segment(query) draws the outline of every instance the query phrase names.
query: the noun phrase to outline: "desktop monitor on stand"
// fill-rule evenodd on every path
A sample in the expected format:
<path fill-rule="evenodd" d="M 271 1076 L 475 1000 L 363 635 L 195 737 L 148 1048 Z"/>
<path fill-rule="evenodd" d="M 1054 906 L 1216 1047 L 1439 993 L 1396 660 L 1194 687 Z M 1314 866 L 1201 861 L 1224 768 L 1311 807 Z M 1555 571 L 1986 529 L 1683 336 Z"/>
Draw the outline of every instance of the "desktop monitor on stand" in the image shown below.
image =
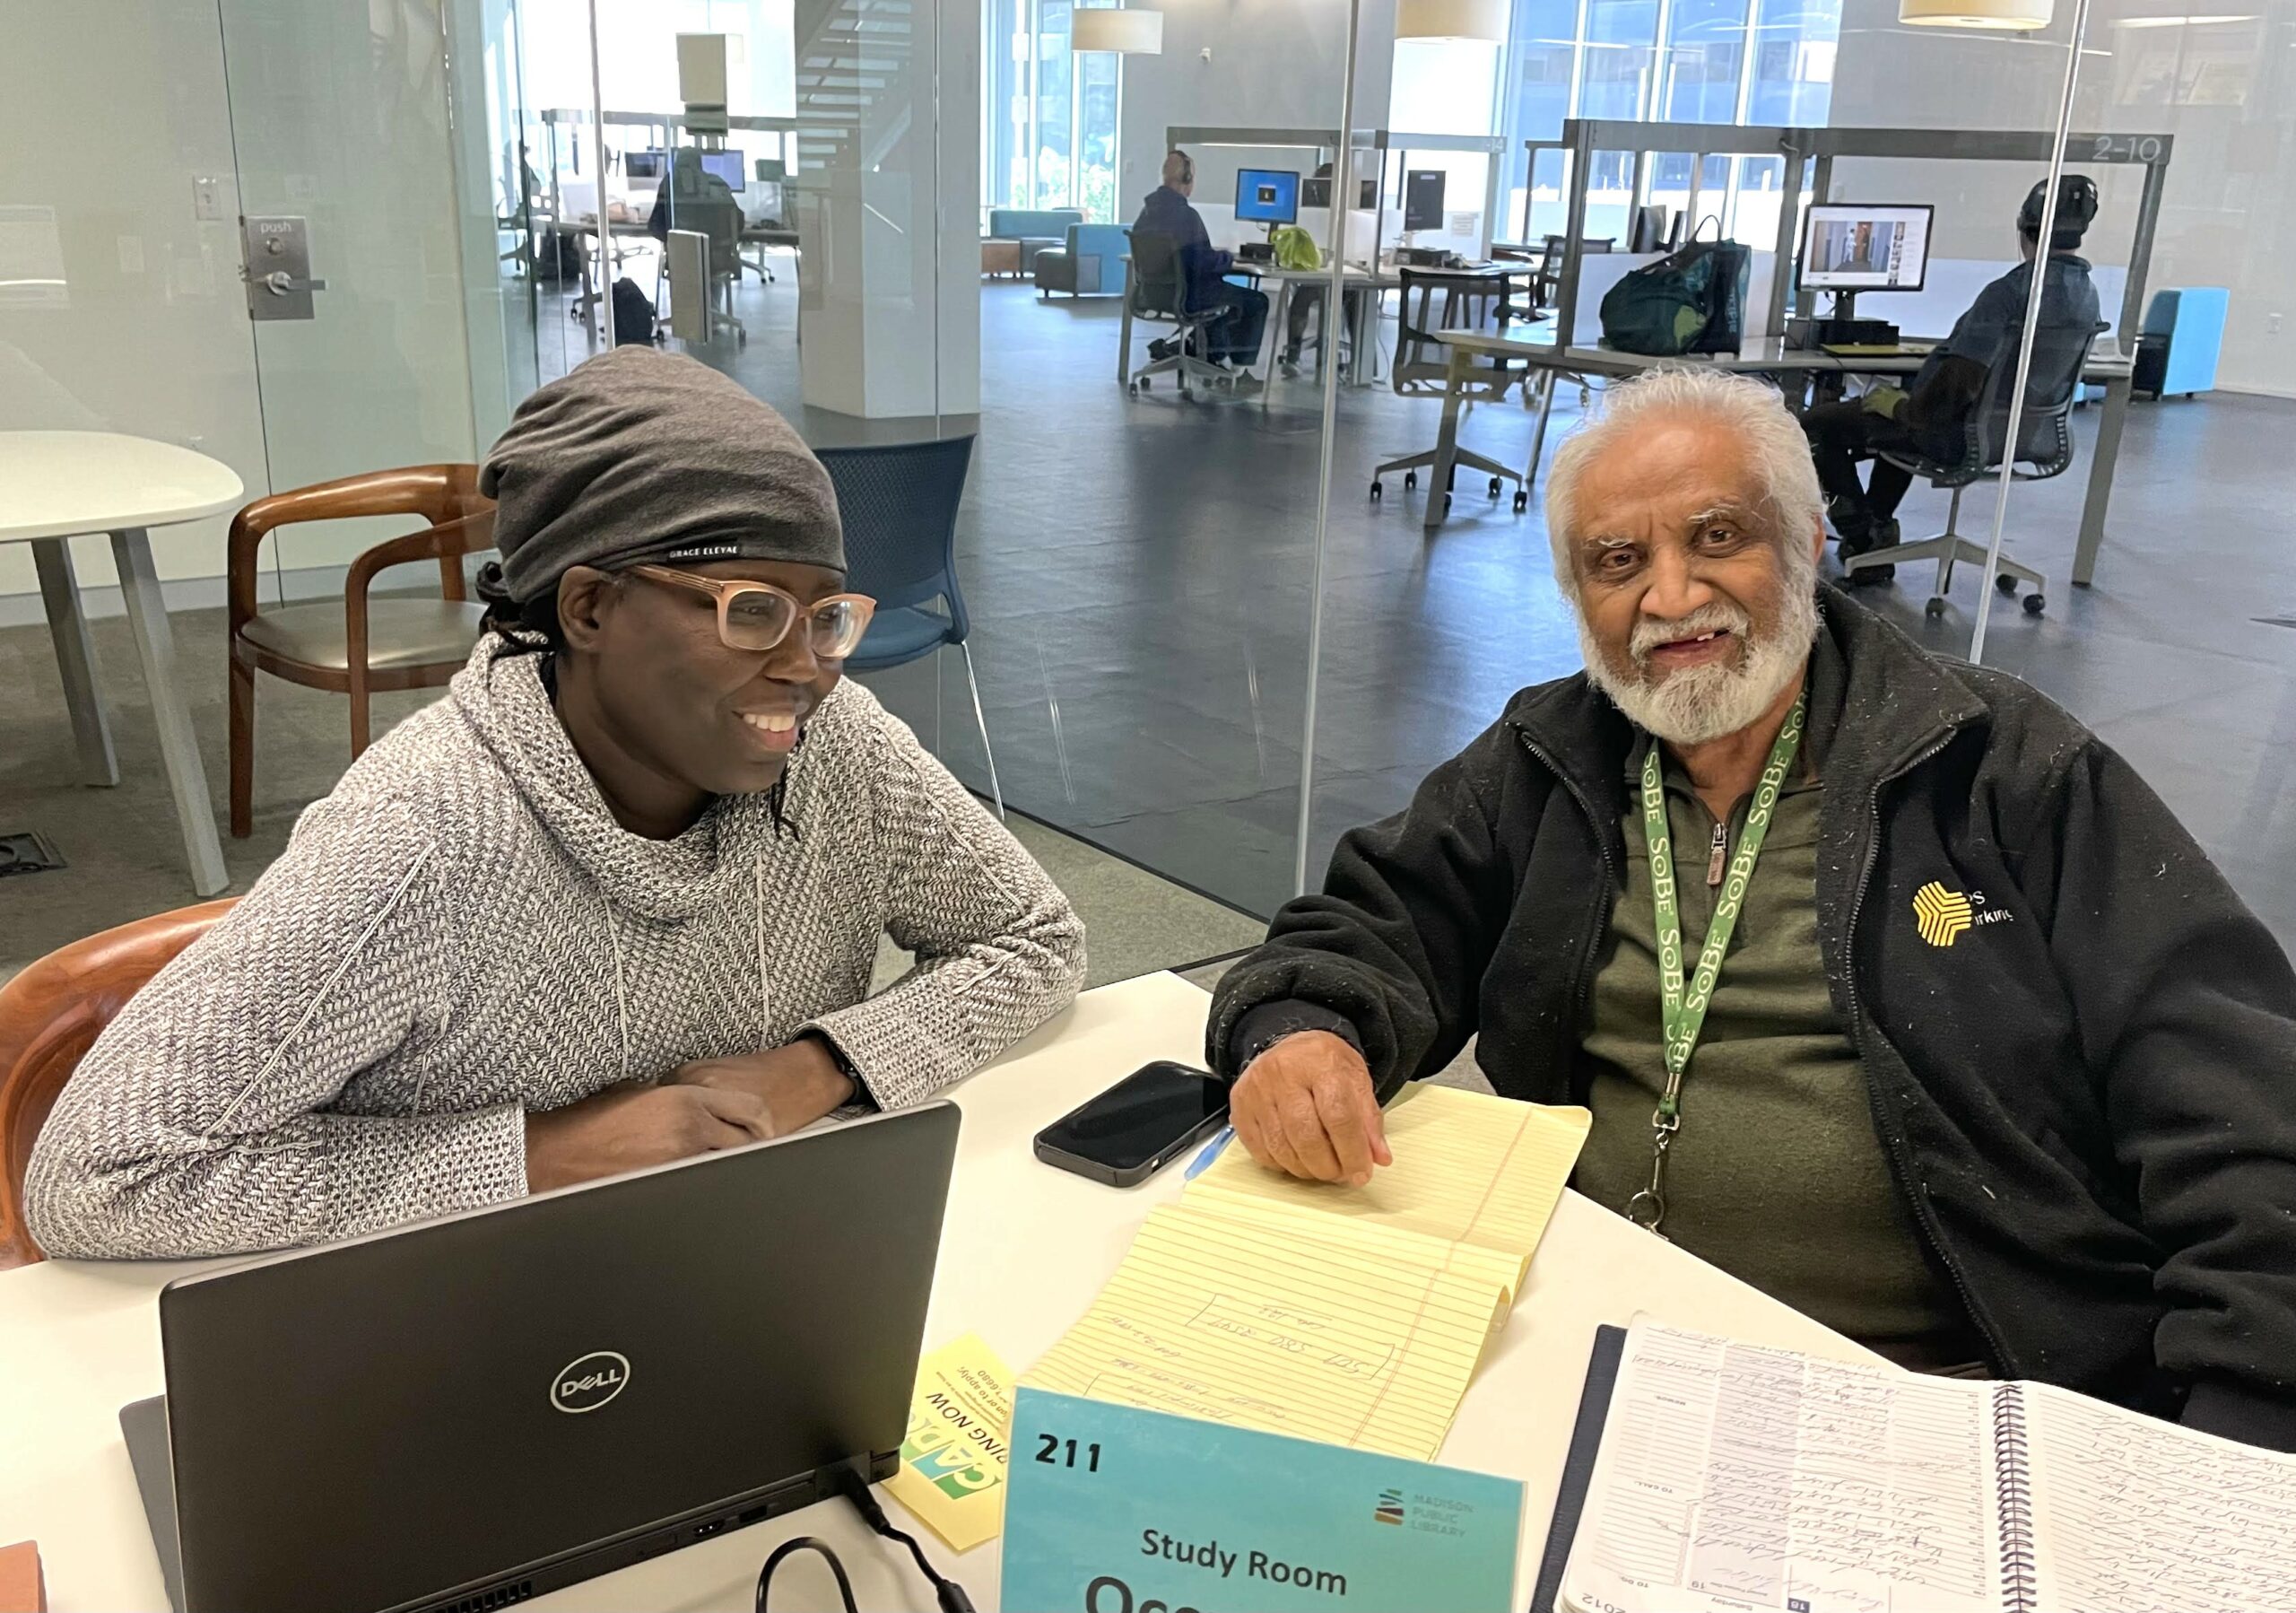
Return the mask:
<path fill-rule="evenodd" d="M 1326 209 L 1332 205 L 1333 180 L 1327 176 L 1309 178 L 1301 182 L 1300 206 L 1310 209 Z M 1378 180 L 1370 179 L 1358 179 L 1356 210 L 1374 213 L 1378 207 Z"/>
<path fill-rule="evenodd" d="M 721 179 L 733 192 L 741 193 L 745 189 L 746 168 L 744 153 L 739 149 L 729 148 L 717 151 L 705 151 L 700 155 L 700 165 L 705 171 Z"/>
<path fill-rule="evenodd" d="M 1296 222 L 1300 205 L 1300 174 L 1296 170 L 1273 170 L 1245 168 L 1238 170 L 1235 215 L 1239 222 L 1265 224 L 1272 240 L 1274 226 Z"/>
<path fill-rule="evenodd" d="M 1796 286 L 1803 292 L 1829 292 L 1833 297 L 1832 317 L 1821 326 L 1821 341 L 1839 344 L 1884 344 L 1897 341 L 1897 333 L 1883 322 L 1857 319 L 1854 298 L 1861 292 L 1914 292 L 1923 289 L 1934 208 L 1928 205 L 1826 204 L 1812 205 L 1804 236 Z"/>
<path fill-rule="evenodd" d="M 1442 170 L 1407 170 L 1405 179 L 1403 229 L 1406 236 L 1417 231 L 1443 229 L 1446 175 Z"/>

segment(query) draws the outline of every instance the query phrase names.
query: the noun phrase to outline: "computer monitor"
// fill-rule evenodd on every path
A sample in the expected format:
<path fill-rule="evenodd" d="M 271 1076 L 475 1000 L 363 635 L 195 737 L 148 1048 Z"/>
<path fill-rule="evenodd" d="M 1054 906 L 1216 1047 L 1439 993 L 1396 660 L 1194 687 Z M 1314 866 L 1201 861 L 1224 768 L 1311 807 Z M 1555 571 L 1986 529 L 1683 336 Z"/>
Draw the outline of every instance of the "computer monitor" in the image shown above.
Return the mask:
<path fill-rule="evenodd" d="M 784 159 L 773 158 L 761 158 L 755 161 L 755 176 L 760 182 L 778 183 L 786 181 L 786 166 Z"/>
<path fill-rule="evenodd" d="M 1304 209 L 1326 209 L 1331 205 L 1333 180 L 1326 176 L 1302 180 L 1300 204 Z M 1375 211 L 1378 205 L 1378 180 L 1366 179 L 1358 181 L 1357 209 L 1364 211 Z"/>
<path fill-rule="evenodd" d="M 1405 182 L 1404 229 L 1406 232 L 1440 230 L 1444 227 L 1445 171 L 1439 170 L 1407 170 Z"/>
<path fill-rule="evenodd" d="M 744 189 L 746 165 L 744 153 L 735 148 L 721 151 L 702 153 L 700 158 L 703 170 L 721 179 L 734 191 L 738 193 Z"/>
<path fill-rule="evenodd" d="M 1637 207 L 1631 216 L 1630 237 L 1630 250 L 1637 254 L 1672 248 L 1669 238 L 1670 209 L 1662 205 L 1651 204 Z"/>
<path fill-rule="evenodd" d="M 1881 291 L 1920 291 L 1925 282 L 1933 208 L 1930 205 L 1895 205 L 1818 203 L 1809 209 L 1796 285 L 1802 290 L 1851 293 Z"/>
<path fill-rule="evenodd" d="M 1300 176 L 1297 170 L 1238 170 L 1235 215 L 1239 222 L 1272 224 L 1295 223 L 1299 212 Z"/>
<path fill-rule="evenodd" d="M 657 181 L 663 177 L 667 155 L 661 147 L 625 152 L 622 156 L 622 171 L 626 181 Z"/>

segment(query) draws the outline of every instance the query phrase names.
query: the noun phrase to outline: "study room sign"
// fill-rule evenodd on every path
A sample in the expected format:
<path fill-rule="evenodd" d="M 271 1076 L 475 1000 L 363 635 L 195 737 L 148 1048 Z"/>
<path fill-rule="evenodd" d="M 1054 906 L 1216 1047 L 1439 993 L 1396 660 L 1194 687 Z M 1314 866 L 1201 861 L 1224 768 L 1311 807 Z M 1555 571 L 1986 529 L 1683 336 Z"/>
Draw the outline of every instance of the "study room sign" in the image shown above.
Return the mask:
<path fill-rule="evenodd" d="M 1024 1388 L 1016 1396 L 1003 1563 L 1002 1602 L 1013 1613 L 1312 1613 L 1409 1609 L 1415 1613 L 1507 1613 L 1512 1605 L 1523 1493 L 1518 1481 Z"/>

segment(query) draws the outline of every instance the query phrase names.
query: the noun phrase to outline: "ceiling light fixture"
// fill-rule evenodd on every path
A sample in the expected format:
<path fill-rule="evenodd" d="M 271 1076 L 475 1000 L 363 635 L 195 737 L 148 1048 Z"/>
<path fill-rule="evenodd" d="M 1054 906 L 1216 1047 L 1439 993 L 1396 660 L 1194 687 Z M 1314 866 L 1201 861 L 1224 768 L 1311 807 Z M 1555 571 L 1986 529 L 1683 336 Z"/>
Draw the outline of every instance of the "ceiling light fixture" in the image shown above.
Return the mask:
<path fill-rule="evenodd" d="M 1901 23 L 1925 27 L 2030 31 L 2048 27 L 2053 16 L 2053 0 L 1900 0 L 1899 19 Z"/>
<path fill-rule="evenodd" d="M 1508 35 L 1509 0 L 1397 0 L 1395 34 L 1396 39 L 1458 39 L 1503 44 Z"/>
<path fill-rule="evenodd" d="M 1161 55 L 1164 15 L 1157 11 L 1108 8 L 1079 8 L 1070 12 L 1071 48 L 1077 52 L 1109 52 L 1119 54 Z"/>

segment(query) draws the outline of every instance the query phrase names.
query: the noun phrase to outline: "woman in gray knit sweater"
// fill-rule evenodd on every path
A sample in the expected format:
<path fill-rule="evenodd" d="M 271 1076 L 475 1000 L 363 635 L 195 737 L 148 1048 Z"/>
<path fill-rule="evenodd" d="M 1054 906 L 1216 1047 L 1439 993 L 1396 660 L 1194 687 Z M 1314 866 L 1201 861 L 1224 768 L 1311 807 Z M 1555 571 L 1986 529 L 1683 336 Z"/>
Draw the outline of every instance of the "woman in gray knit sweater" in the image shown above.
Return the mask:
<path fill-rule="evenodd" d="M 846 593 L 835 498 L 822 466 L 774 412 L 700 364 L 625 346 L 527 398 L 486 465 L 482 485 L 496 497 L 501 618 L 440 700 L 385 736 L 300 821 L 288 849 L 236 909 L 136 996 L 89 1052 L 39 1138 L 25 1185 L 31 1231 L 49 1255 L 173 1258 L 323 1241 L 787 1132 L 849 1105 L 914 1103 L 975 1068 L 1071 1001 L 1083 969 L 1083 929 L 1064 897 L 1011 836 L 841 668 L 872 607 Z M 867 995 L 881 935 L 917 955 L 916 967 L 883 993 Z"/>

